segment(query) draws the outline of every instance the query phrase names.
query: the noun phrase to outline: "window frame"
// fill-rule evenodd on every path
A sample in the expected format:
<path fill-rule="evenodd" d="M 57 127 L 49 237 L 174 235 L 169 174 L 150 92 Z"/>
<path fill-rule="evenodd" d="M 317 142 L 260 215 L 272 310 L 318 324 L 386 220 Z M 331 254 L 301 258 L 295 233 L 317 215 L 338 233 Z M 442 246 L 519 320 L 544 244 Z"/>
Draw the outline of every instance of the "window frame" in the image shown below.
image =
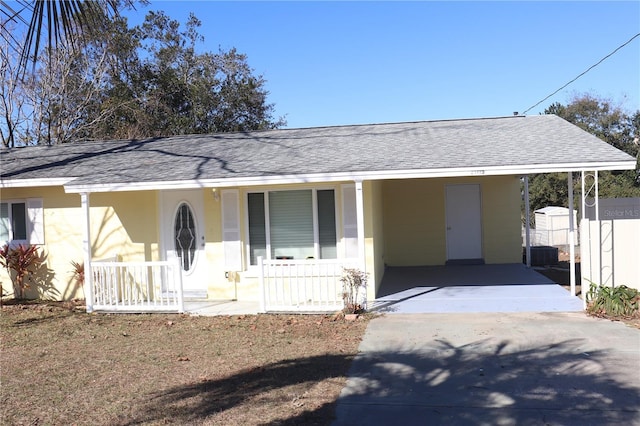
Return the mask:
<path fill-rule="evenodd" d="M 8 244 L 12 246 L 17 245 L 30 243 L 30 222 L 28 204 L 28 199 L 12 199 L 10 200 L 2 200 L 0 204 L 7 204 L 8 220 L 8 234 L 9 239 L 0 241 L 0 244 L 4 245 Z M 24 217 L 25 235 L 25 239 L 14 239 L 15 234 L 13 227 L 13 210 L 12 206 L 16 204 L 24 204 Z"/>
<path fill-rule="evenodd" d="M 320 260 L 320 247 L 317 191 L 329 190 L 333 191 L 335 236 L 336 240 L 336 259 L 340 258 L 340 235 L 339 230 L 340 220 L 339 209 L 340 205 L 338 201 L 339 192 L 335 186 L 320 186 L 318 187 L 294 187 L 282 189 L 276 187 L 272 187 L 260 189 L 249 189 L 245 191 L 244 195 L 245 235 L 245 246 L 243 255 L 246 256 L 246 270 L 255 270 L 258 265 L 251 263 L 251 240 L 249 230 L 249 194 L 263 194 L 264 199 L 265 219 L 266 255 L 265 260 L 271 260 L 271 250 L 272 252 L 270 231 L 271 224 L 269 208 L 269 192 L 299 191 L 311 191 L 312 197 L 313 244 L 314 254 L 314 259 Z"/>

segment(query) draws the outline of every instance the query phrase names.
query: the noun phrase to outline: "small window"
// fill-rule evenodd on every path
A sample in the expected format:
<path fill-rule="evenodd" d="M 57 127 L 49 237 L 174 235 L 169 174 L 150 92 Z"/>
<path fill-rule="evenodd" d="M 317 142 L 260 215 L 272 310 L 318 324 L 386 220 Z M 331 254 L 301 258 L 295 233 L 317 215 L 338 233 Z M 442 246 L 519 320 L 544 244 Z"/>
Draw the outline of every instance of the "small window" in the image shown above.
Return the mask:
<path fill-rule="evenodd" d="M 0 203 L 0 241 L 5 243 L 13 241 L 27 241 L 27 210 L 25 202 L 8 202 L 4 203 Z"/>
<path fill-rule="evenodd" d="M 5 201 L 0 203 L 0 244 L 14 243 L 21 244 L 44 244 L 43 203 L 41 198 L 30 198 L 25 200 L 17 200 Z"/>

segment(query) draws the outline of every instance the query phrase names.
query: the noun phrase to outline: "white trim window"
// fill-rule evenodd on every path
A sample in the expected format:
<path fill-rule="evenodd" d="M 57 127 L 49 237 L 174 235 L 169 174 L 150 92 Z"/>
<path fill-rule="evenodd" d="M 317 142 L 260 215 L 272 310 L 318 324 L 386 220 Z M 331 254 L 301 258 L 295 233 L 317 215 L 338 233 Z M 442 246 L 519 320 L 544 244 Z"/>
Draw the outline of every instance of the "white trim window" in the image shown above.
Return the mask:
<path fill-rule="evenodd" d="M 301 189 L 293 190 L 247 192 L 248 238 L 248 257 L 250 265 L 256 265 L 258 256 L 268 259 L 337 259 L 336 199 L 334 189 Z"/>
<path fill-rule="evenodd" d="M 43 216 L 43 207 L 42 199 L 27 199 L 25 200 L 10 200 L 0 202 L 0 244 L 44 244 Z"/>

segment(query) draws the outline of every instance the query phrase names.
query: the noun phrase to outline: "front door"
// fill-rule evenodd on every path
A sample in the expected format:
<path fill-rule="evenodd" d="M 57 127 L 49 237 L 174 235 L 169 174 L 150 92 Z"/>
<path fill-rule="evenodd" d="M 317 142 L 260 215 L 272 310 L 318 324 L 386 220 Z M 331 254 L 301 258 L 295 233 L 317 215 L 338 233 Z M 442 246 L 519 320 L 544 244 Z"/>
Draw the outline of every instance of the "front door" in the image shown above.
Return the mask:
<path fill-rule="evenodd" d="M 207 296 L 206 270 L 207 266 L 204 251 L 205 242 L 204 235 L 204 221 L 203 190 L 188 190 L 184 191 L 166 191 L 162 193 L 162 205 L 163 211 L 162 230 L 165 259 L 173 259 L 178 258 L 182 272 L 183 287 L 184 297 L 203 298 Z"/>
<path fill-rule="evenodd" d="M 447 260 L 482 260 L 481 198 L 480 191 L 480 185 L 475 184 L 446 185 L 446 220 Z"/>

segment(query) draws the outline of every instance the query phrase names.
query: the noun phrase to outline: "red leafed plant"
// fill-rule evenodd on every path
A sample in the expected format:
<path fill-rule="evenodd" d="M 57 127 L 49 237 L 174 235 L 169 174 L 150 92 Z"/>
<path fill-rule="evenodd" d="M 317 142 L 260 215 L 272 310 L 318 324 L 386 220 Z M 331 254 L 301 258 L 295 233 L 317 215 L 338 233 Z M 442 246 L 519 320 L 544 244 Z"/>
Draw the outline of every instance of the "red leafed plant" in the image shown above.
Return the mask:
<path fill-rule="evenodd" d="M 41 265 L 46 260 L 46 256 L 41 252 L 37 246 L 29 245 L 19 245 L 13 248 L 8 245 L 4 245 L 0 250 L 0 265 L 6 269 L 18 293 L 16 298 L 20 299 L 24 298 L 25 289 L 30 288 L 30 275 L 36 272 Z"/>
<path fill-rule="evenodd" d="M 85 278 L 84 264 L 83 262 L 79 262 L 71 261 L 71 264 L 73 268 L 71 272 L 72 272 L 72 276 L 77 286 L 82 288 L 84 284 Z"/>

